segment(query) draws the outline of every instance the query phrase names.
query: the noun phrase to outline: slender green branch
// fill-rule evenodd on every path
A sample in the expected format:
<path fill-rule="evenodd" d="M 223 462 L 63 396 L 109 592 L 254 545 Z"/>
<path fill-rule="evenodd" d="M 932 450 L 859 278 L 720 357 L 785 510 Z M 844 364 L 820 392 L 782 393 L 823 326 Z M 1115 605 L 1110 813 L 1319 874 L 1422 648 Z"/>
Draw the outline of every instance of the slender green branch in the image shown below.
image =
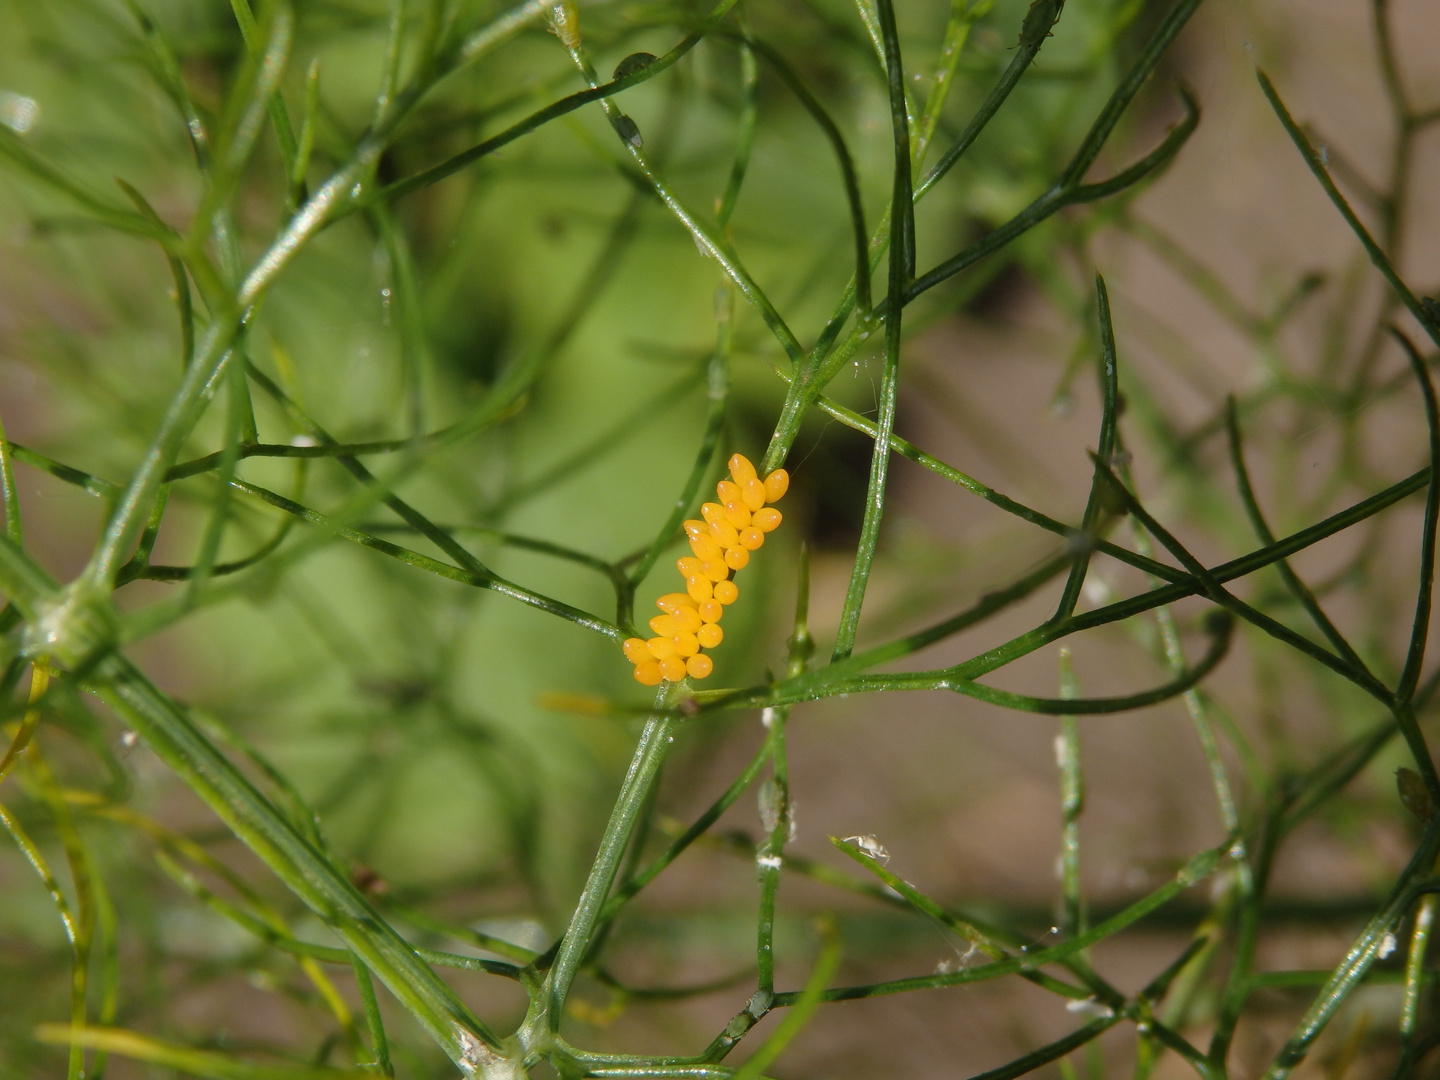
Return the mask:
<path fill-rule="evenodd" d="M 499 1040 L 416 955 L 344 876 L 196 729 L 187 716 L 124 658 L 113 653 L 97 663 L 89 675 L 89 688 L 112 708 L 148 745 L 302 901 L 327 923 L 381 980 L 455 1062 L 474 1072 L 497 1055 L 485 1047 L 499 1047 Z"/>
<path fill-rule="evenodd" d="M 676 721 L 663 713 L 647 721 L 590 871 L 553 966 L 548 971 L 540 996 L 533 1002 L 531 1016 L 527 1018 L 524 1039 L 532 1043 L 543 1037 L 540 1031 L 558 1032 L 569 990 L 589 947 L 626 848 L 627 849 L 642 806 L 655 782 L 672 743 Z M 661 690 L 662 702 L 668 691 Z"/>
<path fill-rule="evenodd" d="M 1434 587 L 1437 520 L 1440 516 L 1440 407 L 1427 365 L 1412 343 L 1397 330 L 1392 333 L 1404 350 L 1421 390 L 1427 425 L 1431 474 L 1428 486 L 1421 538 L 1421 553 L 1414 619 L 1405 664 L 1396 691 L 1396 698 L 1408 704 L 1414 697 L 1424 659 Z M 1440 798 L 1440 787 L 1432 789 L 1432 797 Z"/>
<path fill-rule="evenodd" d="M 1228 400 L 1226 418 L 1230 455 L 1238 489 L 1252 527 L 1262 544 L 1273 544 L 1275 539 L 1256 498 L 1245 462 L 1235 399 L 1231 396 Z M 1287 587 L 1339 654 L 1355 668 L 1369 673 L 1369 669 L 1325 613 L 1311 590 L 1299 578 L 1286 560 L 1280 559 L 1275 565 Z"/>
<path fill-rule="evenodd" d="M 865 593 L 876 552 L 885 504 L 891 437 L 893 433 L 898 396 L 903 304 L 899 301 L 915 274 L 914 199 L 912 188 L 912 157 L 903 65 L 892 0 L 876 0 L 886 66 L 892 127 L 893 165 L 891 220 L 900 224 L 890 249 L 884 359 L 879 398 L 877 433 L 874 440 L 860 535 L 832 652 L 832 660 L 843 660 L 853 652 Z"/>
<path fill-rule="evenodd" d="M 1090 538 L 1096 534 L 1106 513 L 1105 496 L 1108 490 L 1102 476 L 1102 469 L 1112 458 L 1116 442 L 1116 427 L 1118 416 L 1118 360 L 1107 290 L 1103 278 L 1097 274 L 1095 280 L 1101 347 L 1100 381 L 1102 416 L 1092 481 L 1079 535 L 1076 539 L 1076 557 L 1054 616 L 1056 622 L 1073 616 L 1088 569 L 1093 543 Z"/>
<path fill-rule="evenodd" d="M 319 526 L 328 534 L 345 539 L 390 556 L 417 568 L 469 585 L 497 592 L 618 641 L 624 636 L 620 628 L 598 617 L 508 581 L 490 572 L 454 566 L 341 524 L 334 519 L 261 487 L 238 480 L 232 482 L 234 488 L 311 524 Z"/>
<path fill-rule="evenodd" d="M 721 0 L 701 21 L 698 27 L 673 48 L 642 67 L 624 76 L 570 95 L 535 112 L 496 135 L 428 169 L 384 186 L 370 196 L 368 201 L 392 201 L 448 177 L 548 122 L 592 102 L 608 98 L 647 81 L 665 71 L 695 47 L 729 12 L 737 0 Z M 536 13 L 550 10 L 554 2 L 537 5 Z"/>
<path fill-rule="evenodd" d="M 1045 949 L 1030 949 L 1022 955 L 975 966 L 963 970 L 834 989 L 824 992 L 822 1001 L 854 1000 L 912 991 L 962 985 L 990 980 L 1055 963 L 1077 954 L 1145 917 L 1212 873 L 1219 864 L 1225 849 L 1221 847 L 1203 852 L 1193 857 L 1173 880 L 1083 934 L 1061 944 Z M 774 1008 L 786 1007 L 795 1003 L 800 995 L 794 991 L 775 995 Z"/>
<path fill-rule="evenodd" d="M 1432 314 L 1402 279 L 1385 253 L 1356 215 L 1346 199 L 1336 186 L 1324 161 L 1291 115 L 1264 71 L 1256 71 L 1263 92 L 1287 133 L 1325 193 L 1362 245 L 1370 260 L 1400 300 L 1424 329 L 1433 342 L 1440 346 L 1440 318 Z"/>

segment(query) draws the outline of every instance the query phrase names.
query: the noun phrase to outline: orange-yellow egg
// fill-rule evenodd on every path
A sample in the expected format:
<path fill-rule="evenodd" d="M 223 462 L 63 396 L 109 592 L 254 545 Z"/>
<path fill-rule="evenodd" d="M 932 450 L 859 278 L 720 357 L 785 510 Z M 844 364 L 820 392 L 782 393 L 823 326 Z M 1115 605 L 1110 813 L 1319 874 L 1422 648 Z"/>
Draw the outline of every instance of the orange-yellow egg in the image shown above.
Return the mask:
<path fill-rule="evenodd" d="M 739 501 L 741 494 L 740 486 L 728 480 L 721 480 L 717 485 L 717 494 L 719 501 L 723 504 Z"/>
<path fill-rule="evenodd" d="M 713 670 L 713 662 L 710 657 L 700 653 L 690 657 L 686 663 L 686 672 L 694 679 L 703 679 L 709 676 Z"/>
<path fill-rule="evenodd" d="M 701 505 L 701 513 L 704 520 L 712 525 L 718 522 L 729 522 L 725 507 L 718 503 L 708 502 Z"/>
<path fill-rule="evenodd" d="M 718 600 L 710 599 L 699 604 L 699 613 L 703 623 L 708 624 L 717 623 L 721 620 L 724 608 Z"/>
<path fill-rule="evenodd" d="M 673 642 L 669 636 L 658 636 L 647 640 L 646 645 L 654 660 L 662 661 L 668 657 L 673 656 L 675 651 Z"/>
<path fill-rule="evenodd" d="M 767 507 L 753 514 L 752 523 L 754 528 L 767 533 L 778 527 L 783 519 L 780 511 Z"/>
<path fill-rule="evenodd" d="M 703 575 L 713 581 L 723 581 L 729 576 L 729 567 L 723 558 L 705 560 L 702 569 Z"/>
<path fill-rule="evenodd" d="M 787 493 L 789 482 L 788 473 L 783 469 L 777 469 L 766 476 L 763 481 L 766 495 L 766 502 L 773 503 L 778 501 Z"/>
<path fill-rule="evenodd" d="M 673 638 L 676 655 L 682 658 L 687 658 L 696 654 L 699 650 L 700 646 L 697 635 L 692 633 L 680 633 Z"/>
<path fill-rule="evenodd" d="M 701 629 L 696 635 L 699 645 L 704 648 L 714 648 L 720 644 L 724 636 L 722 628 L 717 623 L 708 623 L 703 625 Z"/>
<path fill-rule="evenodd" d="M 726 549 L 734 547 L 738 542 L 738 533 L 735 527 L 726 522 L 718 522 L 709 526 L 711 539 L 721 547 Z"/>
<path fill-rule="evenodd" d="M 651 659 L 637 665 L 634 670 L 634 678 L 643 685 L 650 686 L 657 686 L 662 680 L 661 662 Z"/>
<path fill-rule="evenodd" d="M 688 519 L 681 524 L 689 539 L 694 540 L 700 538 L 708 538 L 708 530 L 707 523 L 702 520 Z"/>
<path fill-rule="evenodd" d="M 726 550 L 724 560 L 729 567 L 737 571 L 744 568 L 749 562 L 749 551 L 742 546 Z"/>
<path fill-rule="evenodd" d="M 632 664 L 641 664 L 652 660 L 653 656 L 649 651 L 645 640 L 640 638 L 629 638 L 623 644 L 623 650 L 626 657 Z"/>
<path fill-rule="evenodd" d="M 746 481 L 757 478 L 757 473 L 752 463 L 744 456 L 737 453 L 730 458 L 728 464 L 730 473 L 735 482 L 743 487 Z"/>
<path fill-rule="evenodd" d="M 738 538 L 740 546 L 750 551 L 758 550 L 764 544 L 764 534 L 758 529 L 754 527 L 741 531 Z"/>
<path fill-rule="evenodd" d="M 651 618 L 648 625 L 654 634 L 664 637 L 672 637 L 681 632 L 681 628 L 675 616 L 667 614 L 662 614 Z"/>
<path fill-rule="evenodd" d="M 733 603 L 739 596 L 738 588 L 734 582 L 729 580 L 715 584 L 713 591 L 714 599 L 725 605 Z"/>
<path fill-rule="evenodd" d="M 751 525 L 752 513 L 743 501 L 733 501 L 725 503 L 724 509 L 727 521 L 738 530 Z"/>
<path fill-rule="evenodd" d="M 673 616 L 681 633 L 695 633 L 703 625 L 703 621 L 697 609 L 692 606 L 683 609 Z"/>
<path fill-rule="evenodd" d="M 688 538 L 690 548 L 696 557 L 702 559 L 721 556 L 722 550 L 708 535 L 701 537 L 694 537 Z"/>
<path fill-rule="evenodd" d="M 688 593 L 698 604 L 711 599 L 714 594 L 711 580 L 701 575 L 687 577 L 686 581 Z"/>
<path fill-rule="evenodd" d="M 656 606 L 663 611 L 673 615 L 680 615 L 683 610 L 694 610 L 696 606 L 695 602 L 685 593 L 669 593 L 663 595 L 656 600 Z"/>
<path fill-rule="evenodd" d="M 703 560 L 697 557 L 683 557 L 677 560 L 676 565 L 683 576 L 690 577 L 703 574 Z"/>
<path fill-rule="evenodd" d="M 671 682 L 677 682 L 684 678 L 686 673 L 686 662 L 679 657 L 673 655 L 659 662 L 660 672 L 663 678 Z"/>
<path fill-rule="evenodd" d="M 752 477 L 742 485 L 742 501 L 751 512 L 758 511 L 766 504 L 764 483 L 757 478 Z"/>

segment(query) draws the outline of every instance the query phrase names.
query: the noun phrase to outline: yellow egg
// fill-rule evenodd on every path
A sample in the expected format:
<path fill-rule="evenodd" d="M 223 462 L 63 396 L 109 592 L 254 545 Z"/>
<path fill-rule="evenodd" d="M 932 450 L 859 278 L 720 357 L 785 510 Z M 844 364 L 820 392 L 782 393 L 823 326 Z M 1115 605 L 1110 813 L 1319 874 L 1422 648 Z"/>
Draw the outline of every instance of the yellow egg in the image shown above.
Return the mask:
<path fill-rule="evenodd" d="M 765 504 L 765 486 L 758 478 L 752 477 L 742 485 L 742 500 L 746 507 L 753 512 L 761 509 Z"/>
<path fill-rule="evenodd" d="M 680 615 L 683 610 L 694 610 L 696 606 L 695 602 L 685 593 L 667 593 L 657 599 L 656 604 L 661 610 L 673 615 Z"/>
<path fill-rule="evenodd" d="M 697 557 L 683 557 L 678 559 L 676 565 L 683 576 L 690 577 L 703 574 L 703 560 Z"/>
<path fill-rule="evenodd" d="M 737 453 L 730 458 L 728 464 L 730 473 L 735 482 L 743 487 L 746 481 L 757 478 L 757 473 L 752 463 L 744 456 Z"/>
<path fill-rule="evenodd" d="M 738 588 L 733 581 L 726 581 L 715 584 L 713 591 L 714 599 L 725 605 L 733 603 L 738 597 Z"/>
<path fill-rule="evenodd" d="M 783 519 L 780 511 L 767 507 L 753 514 L 752 523 L 754 528 L 767 533 L 778 527 Z"/>
<path fill-rule="evenodd" d="M 663 678 L 671 682 L 677 682 L 684 678 L 686 673 L 686 663 L 679 657 L 673 655 L 659 662 L 660 672 Z"/>
<path fill-rule="evenodd" d="M 623 650 L 626 657 L 632 664 L 642 664 L 653 659 L 644 639 L 636 638 L 629 638 L 623 644 Z"/>
<path fill-rule="evenodd" d="M 758 550 L 764 544 L 764 535 L 758 528 L 749 528 L 739 533 L 739 545 L 750 551 Z"/>
<path fill-rule="evenodd" d="M 679 628 L 679 632 L 686 633 L 696 633 L 703 624 L 702 618 L 695 606 L 684 608 L 675 614 L 674 618 Z"/>
<path fill-rule="evenodd" d="M 650 686 L 656 686 L 663 680 L 660 661 L 652 659 L 637 665 L 634 670 L 634 678 L 643 685 Z"/>
<path fill-rule="evenodd" d="M 677 635 L 672 639 L 675 646 L 676 655 L 682 658 L 687 658 L 696 654 L 701 647 L 697 635 L 692 633 L 682 633 Z"/>
<path fill-rule="evenodd" d="M 720 626 L 715 623 L 708 623 L 703 625 L 700 631 L 695 635 L 700 646 L 709 649 L 719 645 L 723 639 L 723 631 Z"/>
<path fill-rule="evenodd" d="M 703 575 L 713 581 L 724 581 L 729 575 L 729 568 L 725 559 L 715 559 L 705 560 L 702 571 Z"/>
<path fill-rule="evenodd" d="M 707 502 L 702 505 L 701 512 L 703 519 L 712 525 L 718 522 L 729 522 L 725 507 L 719 503 Z"/>
<path fill-rule="evenodd" d="M 681 632 L 681 628 L 675 616 L 663 614 L 652 617 L 649 621 L 649 625 L 654 634 L 663 637 L 672 637 Z"/>
<path fill-rule="evenodd" d="M 657 636 L 646 641 L 647 647 L 654 659 L 662 661 L 667 658 L 674 655 L 674 644 L 669 636 Z"/>
<path fill-rule="evenodd" d="M 742 546 L 726 550 L 724 560 L 729 567 L 737 571 L 744 568 L 749 562 L 749 551 Z"/>
<path fill-rule="evenodd" d="M 689 545 L 694 555 L 701 559 L 719 557 L 723 550 L 708 535 L 703 537 L 695 537 L 689 538 Z"/>
<path fill-rule="evenodd" d="M 741 501 L 728 501 L 724 506 L 726 521 L 737 529 L 742 529 L 752 524 L 752 514 L 748 507 Z"/>
<path fill-rule="evenodd" d="M 686 672 L 694 679 L 703 679 L 709 676 L 713 670 L 713 662 L 710 657 L 701 654 L 697 654 L 690 657 L 686 663 Z"/>
<path fill-rule="evenodd" d="M 687 592 L 698 603 L 712 599 L 713 594 L 713 584 L 710 579 L 700 575 L 687 577 Z"/>
<path fill-rule="evenodd" d="M 728 521 L 709 525 L 711 539 L 722 548 L 726 549 L 734 547 L 738 542 L 738 531 Z"/>
<path fill-rule="evenodd" d="M 723 614 L 723 606 L 718 600 L 710 599 L 699 604 L 698 610 L 703 623 L 708 624 L 718 623 L 721 619 Z"/>
<path fill-rule="evenodd" d="M 726 504 L 739 501 L 741 496 L 740 486 L 728 480 L 721 480 L 717 485 L 717 495 L 720 502 Z"/>
<path fill-rule="evenodd" d="M 766 495 L 766 502 L 773 503 L 778 501 L 787 493 L 789 482 L 788 473 L 783 469 L 777 469 L 766 476 L 763 481 Z"/>

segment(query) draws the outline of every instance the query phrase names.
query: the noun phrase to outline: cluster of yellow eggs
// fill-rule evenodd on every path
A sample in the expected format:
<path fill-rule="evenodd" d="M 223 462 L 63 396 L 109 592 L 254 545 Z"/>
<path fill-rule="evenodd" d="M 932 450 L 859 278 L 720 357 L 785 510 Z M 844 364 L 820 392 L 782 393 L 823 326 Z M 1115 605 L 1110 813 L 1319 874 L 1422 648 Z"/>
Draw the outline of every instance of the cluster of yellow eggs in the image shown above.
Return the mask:
<path fill-rule="evenodd" d="M 751 461 L 738 453 L 729 458 L 730 479 L 717 483 L 718 502 L 706 503 L 701 508 L 703 520 L 686 520 L 684 526 L 693 555 L 679 559 L 676 565 L 686 580 L 686 591 L 665 594 L 655 602 L 662 613 L 649 621 L 654 638 L 628 638 L 623 645 L 626 658 L 635 665 L 634 678 L 647 687 L 688 677 L 701 680 L 711 674 L 714 662 L 701 650 L 715 648 L 724 637 L 719 624 L 725 607 L 737 600 L 739 591 L 730 574 L 747 566 L 751 552 L 763 546 L 765 535 L 780 525 L 782 514 L 766 504 L 777 502 L 788 490 L 788 473 L 781 468 L 760 479 Z"/>

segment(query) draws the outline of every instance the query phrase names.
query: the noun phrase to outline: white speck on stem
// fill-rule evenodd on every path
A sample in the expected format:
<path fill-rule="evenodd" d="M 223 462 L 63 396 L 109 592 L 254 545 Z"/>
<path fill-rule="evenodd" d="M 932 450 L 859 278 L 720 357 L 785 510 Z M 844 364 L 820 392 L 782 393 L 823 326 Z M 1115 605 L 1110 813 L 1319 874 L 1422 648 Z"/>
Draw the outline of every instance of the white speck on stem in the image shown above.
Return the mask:
<path fill-rule="evenodd" d="M 782 811 L 782 800 L 780 790 L 772 779 L 767 778 L 760 785 L 757 792 L 757 804 L 762 826 L 766 833 L 773 833 L 779 824 Z"/>
<path fill-rule="evenodd" d="M 1393 931 L 1387 931 L 1383 936 L 1381 940 L 1376 954 L 1378 959 L 1385 959 L 1395 952 L 1398 946 L 1398 942 L 1396 936 Z"/>
<path fill-rule="evenodd" d="M 479 1076 L 489 1080 L 524 1080 L 527 1074 L 520 1061 L 498 1052 L 486 1045 L 470 1031 L 456 1023 L 454 1030 L 461 1053 L 460 1060 L 456 1063 L 466 1076 Z"/>
<path fill-rule="evenodd" d="M 763 869 L 768 870 L 779 870 L 783 864 L 783 860 L 781 856 L 775 855 L 758 855 L 756 861 L 758 866 Z"/>
<path fill-rule="evenodd" d="M 1102 1018 L 1111 1018 L 1114 1014 L 1111 1007 L 1097 1001 L 1094 997 L 1083 999 L 1073 999 L 1068 1001 L 1065 1007 L 1067 1012 L 1076 1013 L 1084 1013 Z"/>
<path fill-rule="evenodd" d="M 457 1024 L 455 1030 L 461 1053 L 461 1060 L 457 1063 L 467 1075 L 474 1075 L 484 1063 L 484 1046 L 472 1033 Z"/>
<path fill-rule="evenodd" d="M 33 128 L 39 119 L 40 107 L 35 99 L 9 91 L 0 91 L 0 123 L 17 134 L 24 134 Z"/>
<path fill-rule="evenodd" d="M 318 441 L 311 435 L 302 433 L 292 437 L 290 444 L 295 447 L 314 447 L 319 445 Z"/>

